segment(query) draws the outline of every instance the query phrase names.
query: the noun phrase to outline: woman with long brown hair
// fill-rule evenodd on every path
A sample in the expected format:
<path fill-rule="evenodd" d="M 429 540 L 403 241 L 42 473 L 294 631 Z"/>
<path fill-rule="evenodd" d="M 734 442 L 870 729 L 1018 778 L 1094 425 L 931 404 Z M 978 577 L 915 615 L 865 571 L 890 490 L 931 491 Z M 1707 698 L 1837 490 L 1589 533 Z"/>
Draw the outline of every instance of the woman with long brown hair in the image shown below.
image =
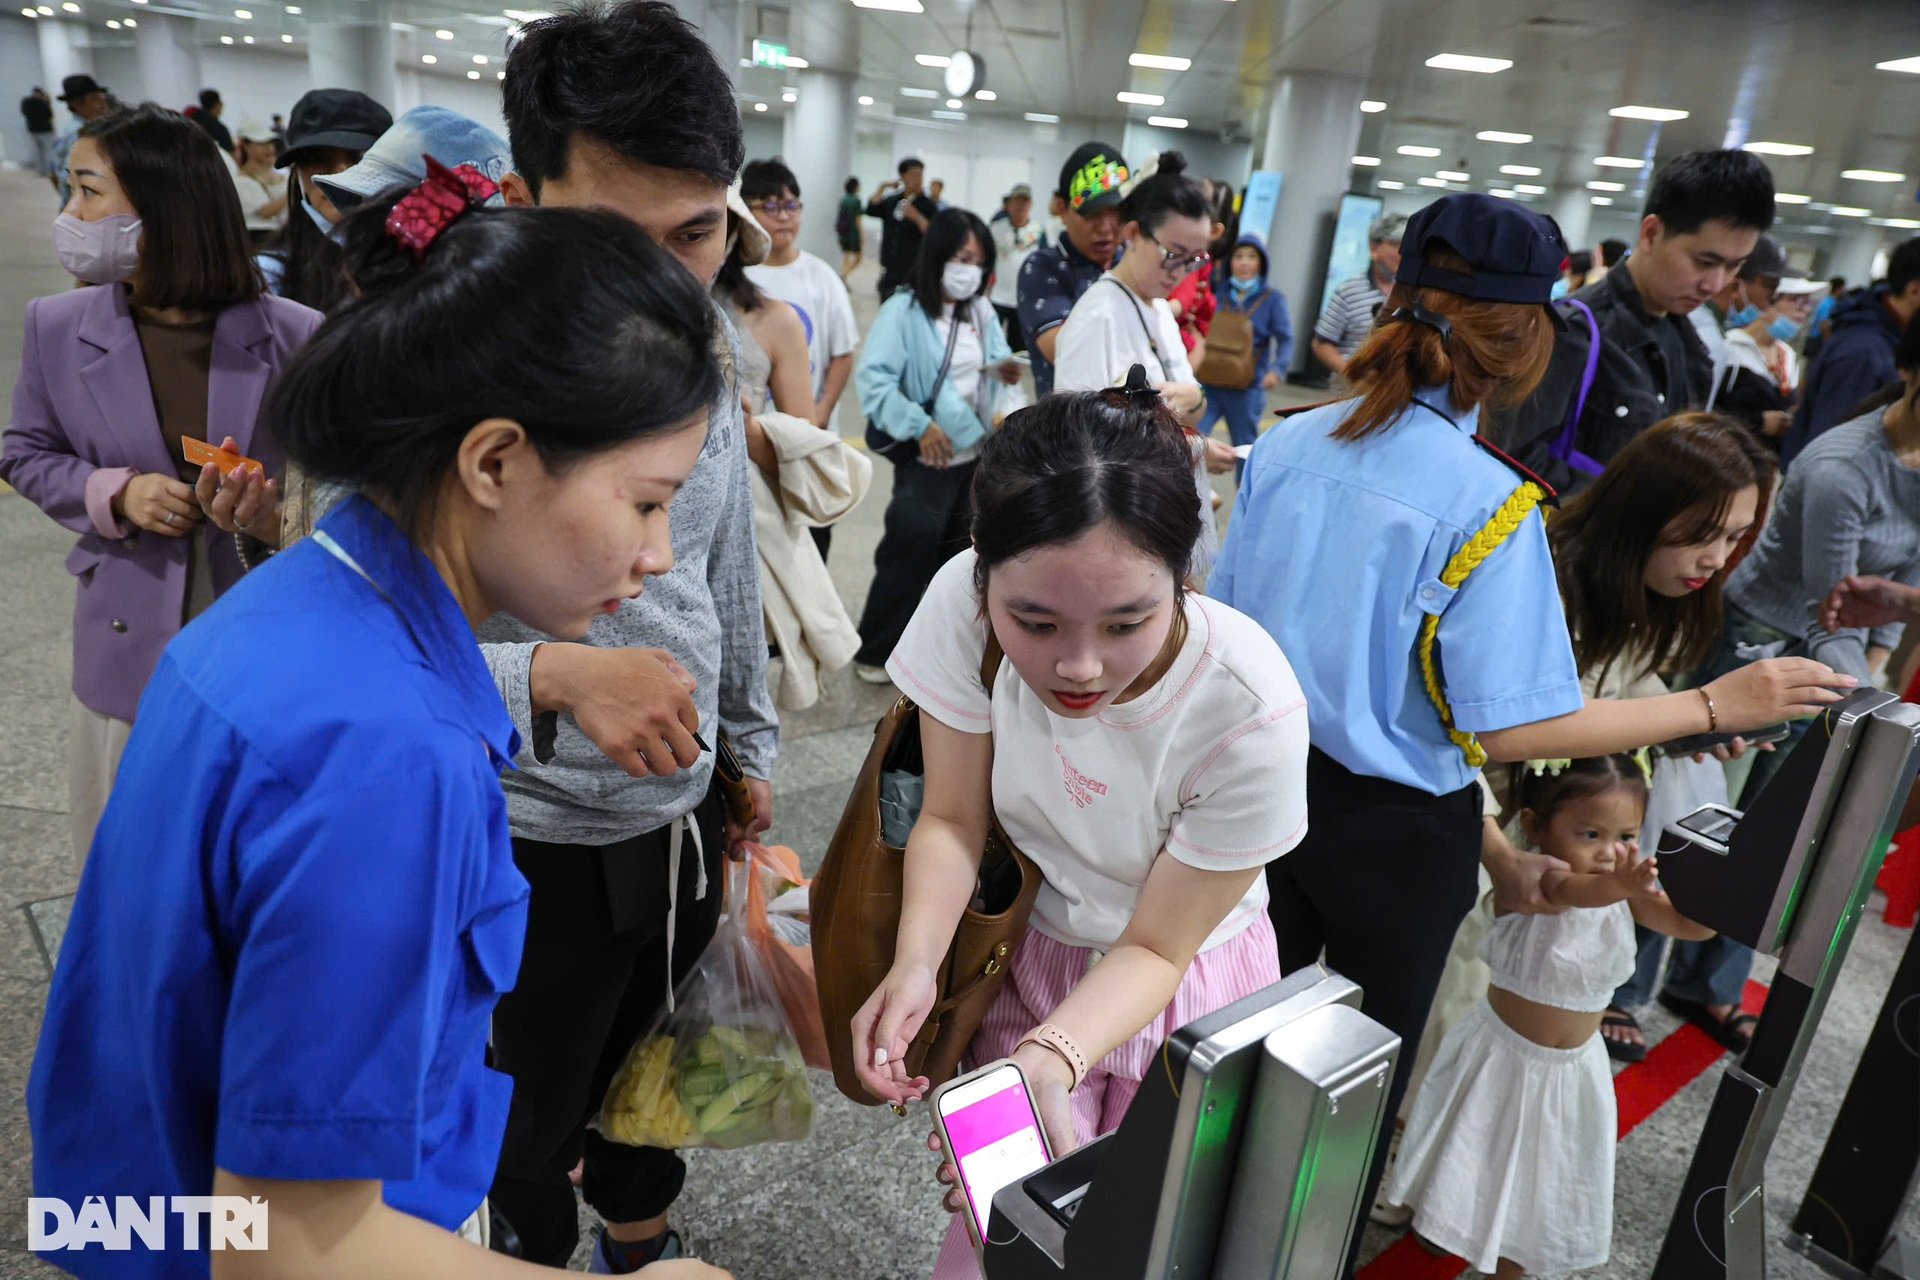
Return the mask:
<path fill-rule="evenodd" d="M 1452 937 L 1475 898 L 1484 831 L 1477 773 L 1485 761 L 1597 756 L 1707 730 L 1740 731 L 1825 707 L 1853 682 L 1808 659 L 1754 665 L 1690 692 L 1628 701 L 1586 700 L 1558 599 L 1558 585 L 1538 504 L 1545 491 L 1484 445 L 1475 434 L 1482 406 L 1522 399 L 1544 374 L 1554 337 L 1549 295 L 1567 251 L 1555 224 L 1534 212 L 1479 194 L 1445 196 L 1413 217 L 1403 235 L 1400 268 L 1374 334 L 1347 367 L 1360 398 L 1302 414 L 1255 445 L 1210 593 L 1261 620 L 1291 659 L 1309 702 L 1312 745 L 1308 769 L 1310 829 L 1303 843 L 1266 869 L 1283 972 L 1324 960 L 1363 986 L 1363 1009 L 1403 1038 L 1402 1056 L 1387 1106 L 1396 1111 Z M 1496 891 L 1509 910 L 1556 910 L 1539 886 L 1550 860 L 1516 853 L 1501 843 L 1485 850 Z M 1380 1143 L 1366 1193 L 1370 1203 L 1388 1147 Z"/>
<path fill-rule="evenodd" d="M 1566 505 L 1548 528 L 1583 688 L 1591 698 L 1638 698 L 1668 694 L 1667 676 L 1695 671 L 1705 662 L 1722 630 L 1724 584 L 1763 524 L 1776 473 L 1771 454 L 1755 435 L 1722 414 L 1686 413 L 1665 420 L 1623 448 L 1596 483 Z M 1751 951 L 1722 935 L 1704 942 L 1676 942 L 1661 998 L 1696 1011 L 1704 1030 L 1737 1051 L 1744 1048 L 1751 1018 L 1739 1010 L 1741 990 L 1751 966 Z M 1721 760 L 1742 754 L 1745 744 L 1737 740 L 1716 759 L 1663 758 L 1655 764 L 1646 834 L 1704 803 L 1729 801 Z M 1645 1056 L 1645 1042 L 1632 1011 L 1645 1004 L 1659 975 L 1665 939 L 1653 931 L 1639 930 L 1637 968 L 1606 1013 L 1603 1032 L 1610 1057 L 1630 1063 Z"/>

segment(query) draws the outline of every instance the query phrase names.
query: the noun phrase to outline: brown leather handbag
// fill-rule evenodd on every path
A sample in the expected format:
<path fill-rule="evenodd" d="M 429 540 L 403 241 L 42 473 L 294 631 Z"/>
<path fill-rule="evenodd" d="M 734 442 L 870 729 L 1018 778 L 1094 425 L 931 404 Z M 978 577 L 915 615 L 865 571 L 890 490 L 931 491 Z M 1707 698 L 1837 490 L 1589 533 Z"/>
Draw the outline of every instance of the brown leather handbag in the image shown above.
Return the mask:
<path fill-rule="evenodd" d="M 867 1106 L 881 1103 L 862 1086 L 855 1069 L 851 1020 L 892 969 L 903 898 L 904 850 L 884 843 L 880 814 L 881 774 L 890 769 L 920 770 L 919 711 L 912 701 L 903 695 L 879 722 L 873 742 L 811 890 L 810 910 L 816 982 L 836 1086 L 850 1099 Z M 1038 868 L 1011 843 L 995 819 L 990 826 L 974 903 L 961 917 L 952 942 L 936 974 L 936 1001 L 906 1053 L 906 1069 L 938 1086 L 956 1075 L 967 1047 L 1005 980 L 1006 970 L 1025 931 L 1042 880 Z M 982 681 L 990 695 L 1003 653 L 991 635 L 982 664 Z"/>

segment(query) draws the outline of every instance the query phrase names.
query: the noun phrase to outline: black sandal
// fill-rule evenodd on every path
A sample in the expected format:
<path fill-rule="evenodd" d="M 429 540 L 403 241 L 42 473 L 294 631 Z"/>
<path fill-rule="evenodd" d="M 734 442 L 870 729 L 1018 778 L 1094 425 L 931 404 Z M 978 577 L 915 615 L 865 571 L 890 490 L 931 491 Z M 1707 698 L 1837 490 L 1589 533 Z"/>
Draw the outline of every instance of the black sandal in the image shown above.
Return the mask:
<path fill-rule="evenodd" d="M 1631 1064 L 1645 1060 L 1649 1047 L 1644 1041 L 1644 1032 L 1637 1020 L 1629 1011 L 1610 1006 L 1602 1015 L 1602 1039 L 1609 1057 L 1614 1061 Z M 1637 1044 L 1606 1036 L 1603 1030 L 1609 1026 L 1628 1029 L 1642 1034 L 1642 1042 Z"/>
<path fill-rule="evenodd" d="M 1659 997 L 1660 1004 L 1689 1023 L 1699 1028 L 1717 1043 L 1735 1054 L 1744 1053 L 1749 1046 L 1757 1019 L 1754 1015 L 1738 1010 L 1723 1020 L 1714 1016 L 1709 1007 L 1703 1003 L 1685 999 L 1663 992 Z"/>

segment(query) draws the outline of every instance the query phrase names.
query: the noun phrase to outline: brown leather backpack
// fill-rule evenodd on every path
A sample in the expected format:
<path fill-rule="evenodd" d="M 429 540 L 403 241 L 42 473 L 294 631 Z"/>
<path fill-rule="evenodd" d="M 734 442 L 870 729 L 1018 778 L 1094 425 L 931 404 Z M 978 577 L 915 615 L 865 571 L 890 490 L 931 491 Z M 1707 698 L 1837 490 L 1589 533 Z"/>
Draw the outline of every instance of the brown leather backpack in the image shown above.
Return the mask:
<path fill-rule="evenodd" d="M 1205 348 L 1201 362 L 1194 372 L 1195 380 L 1204 386 L 1243 391 L 1253 385 L 1257 364 L 1255 352 L 1253 323 L 1249 313 L 1223 306 L 1215 313 L 1205 338 Z"/>

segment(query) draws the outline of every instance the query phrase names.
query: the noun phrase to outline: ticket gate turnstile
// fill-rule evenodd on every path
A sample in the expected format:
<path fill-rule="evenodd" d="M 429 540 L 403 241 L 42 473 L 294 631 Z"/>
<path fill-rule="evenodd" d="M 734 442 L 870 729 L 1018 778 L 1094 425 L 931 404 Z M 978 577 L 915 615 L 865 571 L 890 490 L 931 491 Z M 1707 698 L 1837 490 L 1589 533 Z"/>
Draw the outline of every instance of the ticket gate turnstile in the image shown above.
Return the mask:
<path fill-rule="evenodd" d="M 1766 1259 L 1765 1163 L 1802 1063 L 1845 957 L 1894 823 L 1920 769 L 1920 709 L 1879 691 L 1864 689 L 1824 713 L 1744 814 L 1711 805 L 1667 827 L 1658 847 L 1662 885 L 1681 912 L 1781 961 L 1748 1050 L 1724 1071 L 1651 1278 L 1657 1280 L 1765 1280 Z"/>
<path fill-rule="evenodd" d="M 1787 1244 L 1830 1274 L 1854 1280 L 1920 1280 L 1920 1242 L 1898 1234 L 1900 1218 L 1920 1178 L 1920 929 L 1910 939 L 1794 1221 Z"/>
<path fill-rule="evenodd" d="M 1400 1040 L 1359 1011 L 1360 988 L 1316 965 L 1181 1029 L 1167 1040 L 1120 1127 L 995 1195 L 984 1257 L 987 1280 L 1302 1280 L 1330 1280 L 1342 1274 L 1353 1233 L 1366 1207 L 1360 1199 L 1379 1134 Z"/>

